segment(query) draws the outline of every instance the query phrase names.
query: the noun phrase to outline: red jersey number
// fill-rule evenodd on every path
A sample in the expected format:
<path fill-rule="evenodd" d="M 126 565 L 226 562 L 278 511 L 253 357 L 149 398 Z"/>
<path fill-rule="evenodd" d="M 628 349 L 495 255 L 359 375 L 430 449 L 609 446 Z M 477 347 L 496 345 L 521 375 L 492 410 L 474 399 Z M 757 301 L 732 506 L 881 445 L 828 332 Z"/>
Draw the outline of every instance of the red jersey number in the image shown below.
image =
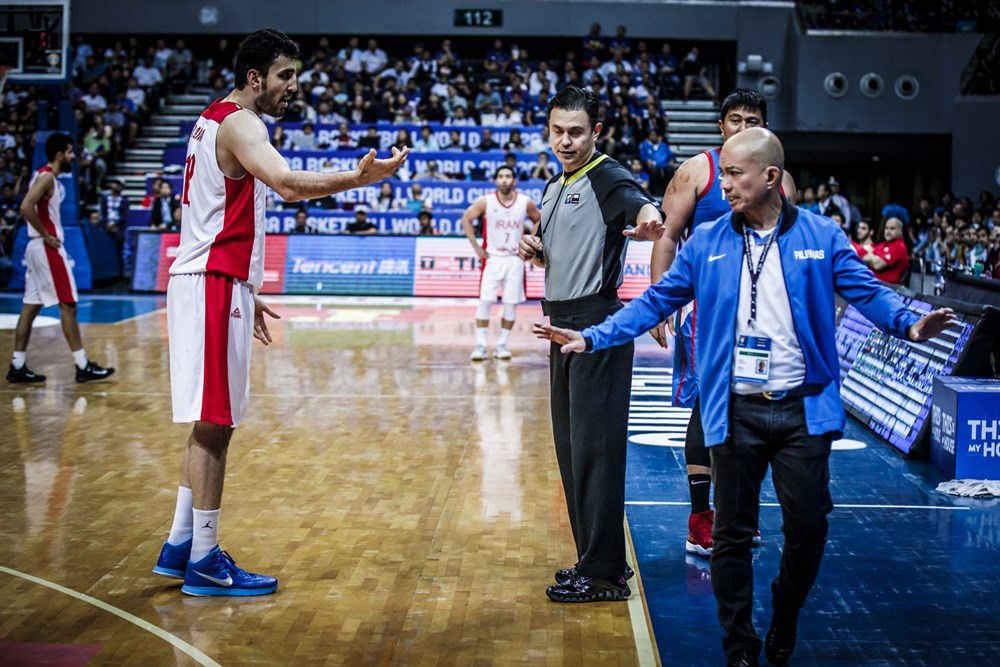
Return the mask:
<path fill-rule="evenodd" d="M 190 182 L 193 176 L 196 159 L 195 155 L 191 155 L 187 157 L 185 164 L 185 173 L 182 191 L 182 204 L 190 206 L 189 195 Z"/>

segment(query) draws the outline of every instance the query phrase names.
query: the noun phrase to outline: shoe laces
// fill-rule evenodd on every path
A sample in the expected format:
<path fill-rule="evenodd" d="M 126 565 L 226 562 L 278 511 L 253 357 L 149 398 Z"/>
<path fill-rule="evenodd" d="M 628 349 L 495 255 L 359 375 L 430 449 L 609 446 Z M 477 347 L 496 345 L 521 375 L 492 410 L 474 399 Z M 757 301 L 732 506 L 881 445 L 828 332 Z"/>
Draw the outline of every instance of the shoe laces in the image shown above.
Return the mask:
<path fill-rule="evenodd" d="M 222 561 L 224 568 L 235 574 L 242 574 L 245 572 L 236 565 L 234 560 L 228 552 L 220 550 L 220 560 Z"/>

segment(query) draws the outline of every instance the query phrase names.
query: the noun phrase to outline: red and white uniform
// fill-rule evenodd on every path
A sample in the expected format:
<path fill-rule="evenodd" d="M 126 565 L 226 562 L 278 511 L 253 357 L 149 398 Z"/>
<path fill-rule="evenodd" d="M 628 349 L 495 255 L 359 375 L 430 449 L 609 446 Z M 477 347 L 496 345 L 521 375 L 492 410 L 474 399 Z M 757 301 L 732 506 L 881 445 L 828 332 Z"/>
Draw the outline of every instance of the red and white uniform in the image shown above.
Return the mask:
<path fill-rule="evenodd" d="M 79 300 L 72 270 L 72 263 L 64 247 L 54 248 L 46 244 L 39 233 L 31 224 L 27 228 L 30 240 L 25 251 L 26 270 L 24 303 L 33 305 L 40 304 L 46 307 L 60 303 L 72 304 Z M 48 198 L 40 200 L 36 206 L 36 213 L 47 233 L 63 241 L 65 236 L 60 217 L 60 206 L 65 197 L 65 189 L 56 176 L 54 180 L 54 194 Z M 51 167 L 45 166 L 37 171 L 30 182 L 32 186 L 42 173 L 52 173 Z"/>
<path fill-rule="evenodd" d="M 216 157 L 216 140 L 220 126 L 227 116 L 243 109 L 238 104 L 219 100 L 210 105 L 198 120 L 189 139 L 182 196 L 181 238 L 168 287 L 168 321 L 174 422 L 202 421 L 235 426 L 246 416 L 249 398 L 249 369 L 254 317 L 254 293 L 260 289 L 263 279 L 264 253 L 265 185 L 250 174 L 236 180 L 223 174 Z"/>
<path fill-rule="evenodd" d="M 492 195 L 486 195 L 486 210 L 483 231 L 484 248 L 488 254 L 488 258 L 483 264 L 480 286 L 480 300 L 494 300 L 502 288 L 502 302 L 508 304 L 516 304 L 525 301 L 524 281 L 525 277 L 525 263 L 517 254 L 518 244 L 525 231 L 527 216 L 528 197 L 521 193 L 514 191 L 514 200 L 507 206 L 500 199 L 500 194 L 498 190 Z"/>

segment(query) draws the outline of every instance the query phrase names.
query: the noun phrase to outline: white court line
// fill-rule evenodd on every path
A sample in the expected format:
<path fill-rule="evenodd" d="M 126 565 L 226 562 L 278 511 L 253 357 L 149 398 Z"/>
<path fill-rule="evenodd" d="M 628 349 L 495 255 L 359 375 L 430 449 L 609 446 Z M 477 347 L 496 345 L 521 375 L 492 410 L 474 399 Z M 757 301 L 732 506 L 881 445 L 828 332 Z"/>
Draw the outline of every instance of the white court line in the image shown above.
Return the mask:
<path fill-rule="evenodd" d="M 637 590 L 627 600 L 628 609 L 634 637 L 638 663 L 640 667 L 655 667 L 661 664 L 650 629 L 644 600 L 645 596 Z M 625 524 L 626 530 L 626 557 L 627 561 L 636 573 L 636 582 L 640 581 L 640 575 L 633 548 L 631 535 L 626 518 Z"/>
<path fill-rule="evenodd" d="M 188 655 L 198 663 L 207 667 L 222 667 L 218 663 L 193 646 L 160 628 L 142 619 L 95 598 L 51 582 L 0 565 L 0 572 L 5 573 L 54 590 L 97 607 L 121 618 L 158 637 Z"/>
<path fill-rule="evenodd" d="M 971 510 L 971 507 L 961 506 L 937 506 L 915 505 L 892 505 L 870 504 L 840 504 L 834 503 L 834 509 L 910 509 L 918 510 L 922 509 L 952 511 L 964 511 Z M 690 506 L 690 501 L 626 501 L 625 505 L 646 506 Z M 760 507 L 780 507 L 779 503 L 760 503 Z"/>

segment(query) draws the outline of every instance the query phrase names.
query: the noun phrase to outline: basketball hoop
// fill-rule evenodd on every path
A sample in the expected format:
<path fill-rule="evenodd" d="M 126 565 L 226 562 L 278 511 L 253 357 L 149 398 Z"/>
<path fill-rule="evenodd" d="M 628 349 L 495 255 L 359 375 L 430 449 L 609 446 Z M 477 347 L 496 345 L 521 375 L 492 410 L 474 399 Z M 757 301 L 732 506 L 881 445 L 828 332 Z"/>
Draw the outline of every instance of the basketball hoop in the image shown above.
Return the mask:
<path fill-rule="evenodd" d="M 0 65 L 0 95 L 2 95 L 7 77 L 12 67 L 5 65 Z"/>

